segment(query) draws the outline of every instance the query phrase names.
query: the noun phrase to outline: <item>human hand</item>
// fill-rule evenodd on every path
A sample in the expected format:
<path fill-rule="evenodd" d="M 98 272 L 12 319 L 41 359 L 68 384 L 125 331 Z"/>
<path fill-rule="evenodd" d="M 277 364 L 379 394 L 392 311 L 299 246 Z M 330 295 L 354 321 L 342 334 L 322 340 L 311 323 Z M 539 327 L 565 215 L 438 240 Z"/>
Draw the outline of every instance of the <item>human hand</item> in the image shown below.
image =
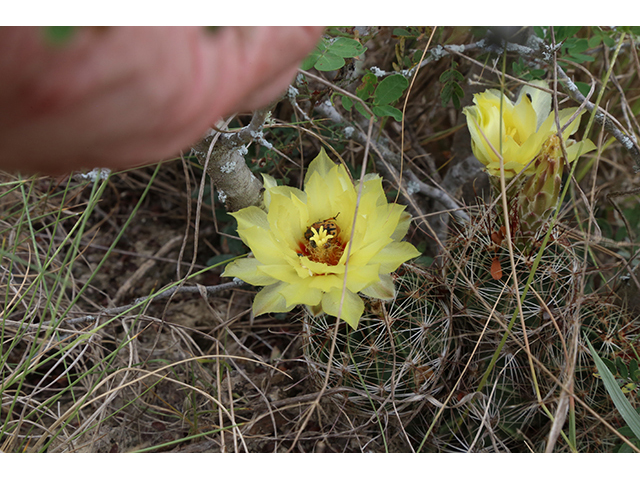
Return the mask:
<path fill-rule="evenodd" d="M 65 173 L 75 169 L 102 167 L 121 169 L 169 158 L 199 139 L 221 116 L 236 111 L 251 110 L 265 105 L 282 93 L 294 77 L 298 64 L 314 47 L 322 31 L 322 27 L 223 27 L 213 32 L 197 27 L 135 27 L 75 28 L 71 38 L 58 44 L 47 42 L 42 28 L 20 27 L 4 27 L 0 32 L 0 169 L 49 174 Z"/>

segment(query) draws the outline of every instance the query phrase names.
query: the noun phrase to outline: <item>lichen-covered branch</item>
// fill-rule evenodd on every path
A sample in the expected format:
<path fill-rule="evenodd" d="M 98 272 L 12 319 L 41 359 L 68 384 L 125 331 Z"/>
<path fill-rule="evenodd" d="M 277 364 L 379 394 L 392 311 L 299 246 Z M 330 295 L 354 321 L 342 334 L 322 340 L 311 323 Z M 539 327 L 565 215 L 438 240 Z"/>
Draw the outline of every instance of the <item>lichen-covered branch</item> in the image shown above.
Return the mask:
<path fill-rule="evenodd" d="M 602 109 L 598 108 L 594 118 L 599 125 L 604 125 L 604 129 L 615 137 L 627 150 L 636 164 L 636 171 L 640 171 L 640 150 L 634 139 L 622 132 L 616 125 L 612 119 L 608 117 Z M 580 103 L 584 103 L 589 112 L 593 112 L 595 105 L 591 102 L 586 100 L 575 84 L 562 69 L 560 65 L 557 65 L 558 78 L 562 81 L 561 85 L 565 91 L 571 98 Z"/>
<path fill-rule="evenodd" d="M 218 199 L 225 204 L 227 211 L 233 212 L 249 206 L 261 206 L 263 183 L 255 177 L 247 165 L 244 156 L 248 152 L 247 145 L 254 141 L 270 146 L 263 137 L 262 127 L 269 117 L 271 110 L 275 104 L 255 112 L 249 125 L 237 131 L 231 132 L 212 132 L 192 147 L 194 152 L 200 163 L 211 177 L 218 192 Z"/>

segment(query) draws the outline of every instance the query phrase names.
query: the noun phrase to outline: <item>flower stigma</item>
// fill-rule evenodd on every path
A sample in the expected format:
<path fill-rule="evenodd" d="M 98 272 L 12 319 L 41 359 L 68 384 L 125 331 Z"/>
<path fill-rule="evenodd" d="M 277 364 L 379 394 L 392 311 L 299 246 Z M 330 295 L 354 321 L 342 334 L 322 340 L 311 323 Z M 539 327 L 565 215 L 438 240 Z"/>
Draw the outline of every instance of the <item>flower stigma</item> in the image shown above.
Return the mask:
<path fill-rule="evenodd" d="M 334 235 L 329 235 L 323 226 L 321 226 L 318 232 L 314 227 L 310 227 L 314 234 L 312 238 L 309 241 L 312 246 L 319 248 L 325 245 L 326 242 L 332 238 L 334 238 Z"/>
<path fill-rule="evenodd" d="M 339 238 L 340 228 L 336 222 L 337 214 L 336 216 L 310 225 L 304 235 L 305 240 L 302 244 L 302 256 L 306 256 L 310 260 L 314 262 L 333 266 L 337 265 L 344 251 L 345 244 Z"/>

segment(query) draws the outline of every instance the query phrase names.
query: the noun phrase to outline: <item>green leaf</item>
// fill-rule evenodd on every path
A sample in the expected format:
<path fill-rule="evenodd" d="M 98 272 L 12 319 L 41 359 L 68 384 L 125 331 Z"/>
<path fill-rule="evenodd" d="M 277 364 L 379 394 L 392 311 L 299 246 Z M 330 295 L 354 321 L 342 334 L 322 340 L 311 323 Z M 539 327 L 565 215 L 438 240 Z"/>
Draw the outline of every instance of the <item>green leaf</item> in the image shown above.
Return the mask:
<path fill-rule="evenodd" d="M 554 27 L 555 33 L 556 42 L 559 43 L 568 38 L 573 36 L 578 33 L 578 31 L 583 27 L 579 26 L 561 26 L 559 27 Z"/>
<path fill-rule="evenodd" d="M 589 48 L 589 41 L 585 39 L 579 38 L 568 38 L 565 42 L 563 46 L 566 52 L 566 58 L 570 60 L 574 61 L 578 63 L 582 63 L 595 60 L 592 56 L 581 53 L 585 51 Z"/>
<path fill-rule="evenodd" d="M 524 66 L 522 58 L 518 58 L 520 59 L 517 61 L 512 62 L 512 68 L 513 72 L 516 77 L 519 77 L 525 69 Z M 443 82 L 442 77 L 441 75 L 440 81 Z"/>
<path fill-rule="evenodd" d="M 621 26 L 616 28 L 618 29 L 618 30 L 625 33 L 636 35 L 640 34 L 640 27 L 634 26 Z"/>
<path fill-rule="evenodd" d="M 458 96 L 459 95 L 455 95 L 451 97 L 451 102 L 453 103 L 453 107 L 457 110 L 460 110 L 460 100 L 462 97 L 462 95 Z"/>
<path fill-rule="evenodd" d="M 617 373 L 617 369 L 615 363 L 612 361 L 608 359 L 605 358 L 601 360 L 603 361 L 603 362 L 607 367 L 611 373 L 613 375 L 615 375 Z"/>
<path fill-rule="evenodd" d="M 362 78 L 362 83 L 356 89 L 356 95 L 363 100 L 368 100 L 373 94 L 375 90 L 378 81 L 376 76 L 371 72 L 367 72 Z"/>
<path fill-rule="evenodd" d="M 401 28 L 395 28 L 393 31 L 393 35 L 398 36 L 413 37 L 411 36 L 415 36 L 405 29 Z"/>
<path fill-rule="evenodd" d="M 443 86 L 443 87 L 440 94 L 442 105 L 442 107 L 446 107 L 446 106 L 452 98 L 453 92 L 452 84 L 448 83 Z"/>
<path fill-rule="evenodd" d="M 627 426 L 624 426 L 617 429 L 619 433 L 620 433 L 625 436 L 630 437 L 634 436 L 633 435 L 633 431 Z M 637 408 L 636 410 L 639 414 L 640 412 Z"/>
<path fill-rule="evenodd" d="M 629 376 L 634 382 L 639 383 L 640 383 L 640 371 L 638 367 L 638 361 L 635 359 L 631 359 L 629 363 Z"/>
<path fill-rule="evenodd" d="M 343 57 L 334 54 L 330 52 L 326 52 L 319 57 L 315 64 L 315 68 L 320 71 L 330 71 L 337 70 L 344 66 L 346 62 Z"/>
<path fill-rule="evenodd" d="M 381 117 L 388 116 L 392 117 L 398 122 L 402 122 L 402 111 L 396 108 L 389 105 L 381 105 L 377 106 L 372 106 L 372 110 L 374 114 Z"/>
<path fill-rule="evenodd" d="M 356 40 L 342 37 L 333 41 L 322 38 L 314 50 L 302 63 L 301 68 L 307 70 L 314 67 L 320 71 L 330 71 L 337 70 L 343 67 L 346 63 L 344 58 L 354 57 L 363 53 L 366 49 Z"/>
<path fill-rule="evenodd" d="M 533 28 L 535 35 L 539 38 L 544 39 L 545 37 L 545 30 L 540 26 L 534 26 Z"/>
<path fill-rule="evenodd" d="M 325 54 L 329 46 L 329 42 L 325 38 L 321 38 L 320 40 L 314 49 L 304 60 L 301 65 L 301 69 L 306 70 L 313 68 L 320 57 Z"/>
<path fill-rule="evenodd" d="M 545 70 L 541 69 L 534 69 L 530 71 L 531 75 L 536 79 L 541 79 L 545 74 Z"/>
<path fill-rule="evenodd" d="M 606 46 L 610 48 L 614 46 L 615 42 L 614 38 L 613 38 L 609 36 L 603 36 L 602 38 L 603 42 Z"/>
<path fill-rule="evenodd" d="M 640 416 L 631 405 L 627 398 L 623 394 L 614 377 L 602 360 L 598 355 L 588 339 L 586 339 L 589 348 L 599 373 L 607 391 L 615 404 L 616 408 L 623 418 L 626 423 L 631 429 L 636 437 L 640 440 Z"/>
<path fill-rule="evenodd" d="M 353 100 L 349 97 L 345 96 L 341 96 L 341 100 L 343 108 L 348 111 L 351 111 L 351 109 L 353 105 Z"/>
<path fill-rule="evenodd" d="M 572 55 L 566 58 L 569 60 L 573 61 L 577 63 L 581 63 L 590 62 L 595 60 L 595 58 L 589 55 L 581 54 L 575 54 L 577 55 Z"/>
<path fill-rule="evenodd" d="M 409 82 L 404 76 L 396 74 L 387 77 L 382 80 L 376 89 L 374 96 L 374 104 L 379 105 L 387 105 L 393 103 L 401 97 L 404 91 L 408 88 Z"/>
<path fill-rule="evenodd" d="M 342 37 L 340 37 L 328 46 L 328 51 L 332 54 L 345 58 L 349 58 L 358 56 L 364 52 L 367 49 L 356 40 Z"/>
<path fill-rule="evenodd" d="M 460 99 L 464 96 L 464 92 L 461 86 L 457 83 L 448 83 L 443 86 L 440 95 L 443 108 L 451 101 L 456 109 L 460 109 Z"/>
<path fill-rule="evenodd" d="M 590 85 L 586 83 L 582 82 L 576 82 L 576 87 L 577 85 L 578 89 L 583 96 L 587 96 L 590 90 Z"/>
<path fill-rule="evenodd" d="M 306 71 L 314 67 L 321 54 L 319 51 L 314 51 L 306 57 L 303 61 L 300 66 L 301 69 Z"/>
<path fill-rule="evenodd" d="M 455 82 L 460 82 L 464 80 L 464 76 L 458 71 L 454 67 L 443 72 L 438 80 L 442 83 Z M 515 63 L 514 61 L 514 65 L 518 65 Z"/>
<path fill-rule="evenodd" d="M 623 443 L 618 450 L 617 453 L 635 453 L 635 452 L 630 446 L 625 443 Z M 636 447 L 640 446 L 640 442 L 632 440 L 631 441 L 632 443 L 636 445 Z"/>
<path fill-rule="evenodd" d="M 451 71 L 452 73 L 451 77 L 451 81 L 457 82 L 461 82 L 464 81 L 464 77 L 462 73 L 456 70 L 452 69 Z"/>
<path fill-rule="evenodd" d="M 575 54 L 583 52 L 589 48 L 588 40 L 579 38 L 575 38 L 566 40 L 565 46 L 570 54 Z"/>
<path fill-rule="evenodd" d="M 356 102 L 355 105 L 356 110 L 362 114 L 366 119 L 369 119 L 371 116 L 365 109 L 361 103 L 360 102 Z"/>
<path fill-rule="evenodd" d="M 591 37 L 588 41 L 589 48 L 596 48 L 602 41 L 602 37 L 598 35 Z"/>
<path fill-rule="evenodd" d="M 628 376 L 628 370 L 622 359 L 618 357 L 615 362 L 616 363 L 616 367 L 618 372 L 622 378 L 627 378 Z"/>
<path fill-rule="evenodd" d="M 448 69 L 450 70 L 446 70 L 440 75 L 439 80 L 442 83 L 448 83 L 451 76 L 452 70 Z"/>

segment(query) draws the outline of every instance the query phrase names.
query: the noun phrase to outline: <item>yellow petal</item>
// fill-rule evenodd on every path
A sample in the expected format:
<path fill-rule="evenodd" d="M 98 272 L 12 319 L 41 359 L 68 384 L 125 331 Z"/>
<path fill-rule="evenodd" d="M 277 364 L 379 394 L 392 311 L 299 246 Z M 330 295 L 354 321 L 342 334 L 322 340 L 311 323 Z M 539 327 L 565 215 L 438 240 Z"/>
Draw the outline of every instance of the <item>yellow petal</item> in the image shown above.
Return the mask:
<path fill-rule="evenodd" d="M 466 107 L 462 112 L 467 114 L 467 123 L 472 139 L 472 149 L 474 154 L 479 161 L 485 165 L 499 161 L 499 157 L 495 154 L 500 151 L 500 122 L 499 107 L 491 106 L 481 113 L 478 107 Z"/>
<path fill-rule="evenodd" d="M 373 205 L 376 200 L 375 197 L 370 199 L 372 203 L 369 211 L 366 208 L 366 201 L 363 202 L 362 217 L 366 224 L 366 234 L 364 238 L 365 242 L 376 237 L 391 237 L 395 231 L 403 211 L 402 207 L 392 204 L 387 204 L 386 202 L 382 205 Z"/>
<path fill-rule="evenodd" d="M 271 202 L 268 217 L 271 231 L 281 244 L 286 245 L 289 250 L 296 251 L 299 249 L 299 243 L 301 240 L 309 222 L 306 204 L 301 201 L 297 196 L 287 197 L 280 195 L 274 195 Z"/>
<path fill-rule="evenodd" d="M 335 317 L 339 317 L 349 324 L 352 328 L 356 329 L 360 319 L 364 310 L 364 302 L 359 296 L 348 290 L 344 290 L 344 300 L 342 290 L 336 288 L 324 294 L 322 301 L 322 310 L 326 313 Z M 340 308 L 341 303 L 342 307 Z"/>
<path fill-rule="evenodd" d="M 380 263 L 380 273 L 385 274 L 393 272 L 403 263 L 411 259 L 419 256 L 420 252 L 409 242 L 395 242 L 388 245 L 379 252 L 371 261 L 373 263 Z"/>
<path fill-rule="evenodd" d="M 254 206 L 249 206 L 251 207 L 244 208 L 236 212 L 229 214 L 234 217 L 238 224 L 238 232 L 252 226 L 257 226 L 266 230 L 269 230 L 269 223 L 267 217 L 267 213 L 263 210 Z"/>
<path fill-rule="evenodd" d="M 271 176 L 267 174 L 262 174 L 263 180 L 263 185 L 265 189 L 263 196 L 263 202 L 267 211 L 270 204 L 271 199 L 271 195 L 270 190 L 272 188 L 277 187 L 277 181 Z"/>
<path fill-rule="evenodd" d="M 264 275 L 269 276 L 279 281 L 287 283 L 294 283 L 300 281 L 300 276 L 292 266 L 288 264 L 269 264 L 267 265 L 262 265 L 258 266 L 258 271 Z"/>
<path fill-rule="evenodd" d="M 370 262 L 382 249 L 392 242 L 391 237 L 383 237 L 369 243 L 365 243 L 359 248 L 353 249 L 350 257 L 349 258 L 349 264 L 355 267 L 363 266 Z"/>
<path fill-rule="evenodd" d="M 316 275 L 307 280 L 309 288 L 316 288 L 324 292 L 327 292 L 335 288 L 342 288 L 344 275 Z"/>
<path fill-rule="evenodd" d="M 532 103 L 526 95 L 525 95 L 516 106 L 513 111 L 512 122 L 512 126 L 518 134 L 513 138 L 519 145 L 525 142 L 529 136 L 535 133 L 537 129 L 537 115 Z"/>
<path fill-rule="evenodd" d="M 265 189 L 270 189 L 278 186 L 276 179 L 270 175 L 266 174 L 262 174 L 263 180 L 263 184 Z"/>
<path fill-rule="evenodd" d="M 289 198 L 296 197 L 300 199 L 302 202 L 307 203 L 307 197 L 306 193 L 299 189 L 294 187 L 286 186 L 277 186 L 269 189 L 272 196 L 277 195 L 284 196 L 282 197 Z"/>
<path fill-rule="evenodd" d="M 402 210 L 398 224 L 392 235 L 392 239 L 396 241 L 401 241 L 406 235 L 409 229 L 412 220 L 412 216 L 406 211 L 404 206 L 400 206 Z"/>
<path fill-rule="evenodd" d="M 533 151 L 529 152 L 526 148 L 516 143 L 514 139 L 510 137 L 505 137 L 503 145 L 503 152 L 505 175 L 506 178 L 511 178 L 514 174 L 518 172 L 529 162 L 534 158 L 537 152 Z M 511 166 L 515 164 L 519 165 L 517 169 L 515 169 Z"/>
<path fill-rule="evenodd" d="M 519 94 L 519 102 L 523 97 L 527 96 L 531 98 L 531 103 L 536 113 L 537 121 L 536 130 L 539 129 L 542 124 L 550 114 L 551 110 L 552 97 L 550 93 L 528 85 L 524 85 Z M 541 80 L 533 80 L 530 84 L 539 86 L 548 90 L 548 86 L 546 82 Z"/>
<path fill-rule="evenodd" d="M 245 258 L 236 260 L 228 265 L 221 276 L 226 277 L 236 277 L 252 285 L 261 286 L 270 285 L 277 282 L 277 279 L 262 272 L 259 269 L 262 265 L 256 258 Z"/>
<path fill-rule="evenodd" d="M 276 238 L 271 231 L 256 227 L 250 227 L 238 232 L 244 243 L 250 247 L 256 259 L 265 265 L 272 264 L 287 264 L 286 256 L 292 258 L 297 256 L 295 251 L 291 249 L 289 245 L 285 245 Z"/>
<path fill-rule="evenodd" d="M 582 155 L 597 149 L 596 145 L 589 139 L 586 139 L 579 142 L 574 143 L 566 148 L 567 152 L 568 162 L 570 163 L 574 160 L 580 155 Z"/>
<path fill-rule="evenodd" d="M 567 138 L 575 133 L 579 127 L 581 118 L 583 113 L 579 114 L 563 132 L 563 138 Z M 570 117 L 577 111 L 577 108 L 569 108 L 559 111 L 560 120 L 559 122 L 562 129 L 565 125 L 569 121 Z M 553 131 L 556 132 L 557 130 L 555 127 L 555 121 L 554 123 Z"/>
<path fill-rule="evenodd" d="M 524 166 L 538 155 L 544 143 L 552 134 L 551 130 L 547 127 L 550 122 L 545 122 L 542 128 L 527 139 L 520 147 L 519 152 L 519 158 L 516 160 Z"/>
<path fill-rule="evenodd" d="M 317 316 L 323 314 L 322 307 L 321 303 L 320 303 L 316 305 L 306 306 L 308 307 L 307 309 L 312 315 Z"/>
<path fill-rule="evenodd" d="M 521 172 L 524 168 L 526 164 L 519 161 L 511 161 L 505 163 L 504 167 L 505 173 L 505 178 L 511 178 Z M 497 175 L 500 176 L 499 168 Z"/>
<path fill-rule="evenodd" d="M 357 194 L 344 166 L 334 164 L 329 160 L 333 167 L 329 168 L 324 159 L 326 156 L 321 153 L 311 164 L 309 168 L 312 173 L 305 176 L 305 189 L 308 199 L 307 205 L 311 222 L 321 221 L 341 214 L 343 218 L 338 217 L 342 223 L 345 217 L 352 218 L 355 207 Z"/>
<path fill-rule="evenodd" d="M 392 278 L 390 274 L 382 274 L 384 275 L 379 275 L 380 281 L 377 282 L 366 288 L 361 291 L 366 296 L 383 300 L 392 300 L 395 294 L 395 289 L 394 284 Z"/>
<path fill-rule="evenodd" d="M 354 268 L 347 268 L 347 288 L 354 292 L 358 292 L 366 288 L 379 281 L 380 264 L 370 264 Z"/>
<path fill-rule="evenodd" d="M 261 315 L 265 313 L 278 313 L 287 312 L 293 309 L 294 305 L 287 306 L 285 299 L 280 293 L 280 291 L 283 285 L 280 281 L 278 283 L 264 287 L 261 291 L 256 294 L 253 305 L 253 311 L 255 316 Z"/>
<path fill-rule="evenodd" d="M 308 258 L 303 256 L 304 257 L 297 257 L 300 264 L 305 273 L 302 277 L 311 276 L 321 276 L 342 275 L 344 272 L 344 263 L 340 263 L 337 265 L 329 265 L 312 261 Z M 311 272 L 312 275 L 307 275 L 307 272 Z"/>
<path fill-rule="evenodd" d="M 285 299 L 287 306 L 293 306 L 301 304 L 312 306 L 320 303 L 323 297 L 323 293 L 320 289 L 314 288 L 309 288 L 308 282 L 302 282 L 298 283 L 294 283 L 285 285 L 280 289 L 280 293 Z"/>
<path fill-rule="evenodd" d="M 321 148 L 321 151 L 309 165 L 306 172 L 304 181 L 305 185 L 309 182 L 311 178 L 314 174 L 318 174 L 321 178 L 326 177 L 331 170 L 336 167 L 336 163 L 332 161 L 323 148 Z"/>

